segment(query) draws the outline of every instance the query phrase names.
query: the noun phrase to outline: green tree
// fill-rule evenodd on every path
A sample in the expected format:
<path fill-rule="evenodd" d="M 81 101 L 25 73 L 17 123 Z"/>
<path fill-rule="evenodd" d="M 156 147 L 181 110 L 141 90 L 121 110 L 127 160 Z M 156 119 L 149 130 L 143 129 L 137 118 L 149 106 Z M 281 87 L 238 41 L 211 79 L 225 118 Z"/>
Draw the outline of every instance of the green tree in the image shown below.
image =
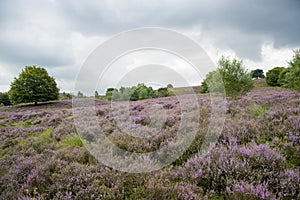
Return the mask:
<path fill-rule="evenodd" d="M 264 73 L 262 69 L 255 69 L 257 70 L 252 70 L 251 73 L 252 78 L 258 79 L 259 78 L 265 78 Z"/>
<path fill-rule="evenodd" d="M 60 97 L 60 100 L 71 99 L 72 99 L 72 94 L 70 93 L 63 92 Z"/>
<path fill-rule="evenodd" d="M 279 82 L 279 77 L 281 72 L 285 70 L 285 68 L 283 67 L 276 67 L 270 70 L 266 73 L 266 81 L 268 85 L 273 86 L 281 86 L 281 84 Z"/>
<path fill-rule="evenodd" d="M 201 84 L 201 88 L 200 93 L 208 93 L 209 91 L 209 87 L 211 91 L 214 91 L 213 88 L 222 87 L 222 86 L 216 84 L 218 83 L 214 80 L 218 80 L 218 78 L 214 76 L 217 75 L 219 75 L 219 78 L 220 76 L 217 70 L 213 71 L 212 71 L 207 74 L 205 78 Z M 219 81 L 221 84 L 223 83 Z"/>
<path fill-rule="evenodd" d="M 95 91 L 95 95 L 94 93 L 95 98 L 99 98 L 100 96 L 98 92 L 99 91 Z"/>
<path fill-rule="evenodd" d="M 290 68 L 286 68 L 280 72 L 279 76 L 278 81 L 277 81 L 280 86 L 286 87 L 286 86 L 288 83 L 287 75 L 290 71 Z"/>
<path fill-rule="evenodd" d="M 106 95 L 105 95 L 108 101 L 109 99 L 109 101 L 112 100 L 112 95 L 113 91 L 117 90 L 114 88 L 107 88 L 106 93 Z"/>
<path fill-rule="evenodd" d="M 11 105 L 11 104 L 8 93 L 7 92 L 5 93 L 0 92 L 0 106 L 1 104 L 5 106 Z"/>
<path fill-rule="evenodd" d="M 206 82 L 206 80 L 203 80 L 201 84 L 201 88 L 200 93 L 208 93 L 209 91 L 208 90 L 208 86 Z"/>
<path fill-rule="evenodd" d="M 119 92 L 123 94 L 126 88 L 124 87 L 120 87 L 119 91 L 121 91 Z"/>
<path fill-rule="evenodd" d="M 169 88 L 159 88 L 157 91 L 157 97 L 165 97 L 169 96 L 168 89 Z"/>
<path fill-rule="evenodd" d="M 138 89 L 134 89 L 134 90 L 131 95 L 130 98 L 131 101 L 135 101 L 139 100 L 139 94 L 137 90 Z"/>
<path fill-rule="evenodd" d="M 11 87 L 9 93 L 10 100 L 15 104 L 18 103 L 29 103 L 33 102 L 36 104 L 39 102 L 43 102 L 53 100 L 57 100 L 59 96 L 59 90 L 55 81 L 54 77 L 49 76 L 49 75 L 45 68 L 33 66 L 26 66 L 24 70 L 20 73 L 18 78 L 14 78 L 13 82 L 11 83 Z"/>
<path fill-rule="evenodd" d="M 77 96 L 79 98 L 83 98 L 84 96 L 82 92 L 80 91 L 78 91 Z"/>
<path fill-rule="evenodd" d="M 130 98 L 134 90 L 133 88 L 127 87 L 123 90 L 123 91 L 120 98 L 122 100 L 127 100 L 125 101 L 130 100 Z M 121 87 L 120 90 L 121 92 Z"/>
<path fill-rule="evenodd" d="M 157 98 L 156 92 L 154 91 L 152 87 L 148 87 L 148 93 L 149 97 L 147 98 Z"/>
<path fill-rule="evenodd" d="M 112 91 L 111 101 L 112 100 L 116 101 L 120 100 L 120 92 L 116 89 Z"/>
<path fill-rule="evenodd" d="M 139 99 L 141 100 L 149 98 L 148 92 L 148 88 L 145 86 L 144 86 L 140 88 L 139 91 Z"/>
<path fill-rule="evenodd" d="M 289 71 L 285 76 L 285 80 L 286 84 L 284 86 L 288 88 L 294 89 L 300 91 L 300 49 L 294 51 L 295 54 L 292 60 L 292 61 L 289 62 Z"/>
<path fill-rule="evenodd" d="M 208 73 L 205 79 L 202 83 L 202 88 L 201 92 L 216 91 L 222 91 L 223 85 L 224 84 L 225 90 L 227 95 L 231 97 L 236 97 L 244 94 L 251 90 L 254 87 L 251 75 L 245 68 L 243 65 L 242 60 L 233 59 L 232 61 L 228 58 L 222 57 L 218 62 L 218 66 L 217 70 L 212 72 Z M 222 78 L 223 82 L 224 83 L 219 79 Z"/>
<path fill-rule="evenodd" d="M 170 89 L 174 88 L 172 84 L 169 84 L 168 83 L 167 88 Z"/>

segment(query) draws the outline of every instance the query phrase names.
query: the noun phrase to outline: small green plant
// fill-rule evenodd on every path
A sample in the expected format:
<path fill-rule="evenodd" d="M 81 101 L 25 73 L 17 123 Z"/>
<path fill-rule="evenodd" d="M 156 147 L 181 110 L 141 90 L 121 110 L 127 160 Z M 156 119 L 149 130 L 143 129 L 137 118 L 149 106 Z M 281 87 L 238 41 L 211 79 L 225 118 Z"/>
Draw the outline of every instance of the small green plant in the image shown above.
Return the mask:
<path fill-rule="evenodd" d="M 252 107 L 252 116 L 255 117 L 266 115 L 267 109 L 264 107 L 260 105 L 254 104 Z"/>
<path fill-rule="evenodd" d="M 81 138 L 78 136 L 70 136 L 72 137 L 68 137 L 61 141 L 61 146 L 64 147 L 74 147 L 78 146 L 81 147 L 83 146 L 83 142 Z"/>
<path fill-rule="evenodd" d="M 49 128 L 45 130 L 38 136 L 38 141 L 47 142 L 51 142 L 53 141 L 52 134 L 54 130 L 53 128 Z"/>

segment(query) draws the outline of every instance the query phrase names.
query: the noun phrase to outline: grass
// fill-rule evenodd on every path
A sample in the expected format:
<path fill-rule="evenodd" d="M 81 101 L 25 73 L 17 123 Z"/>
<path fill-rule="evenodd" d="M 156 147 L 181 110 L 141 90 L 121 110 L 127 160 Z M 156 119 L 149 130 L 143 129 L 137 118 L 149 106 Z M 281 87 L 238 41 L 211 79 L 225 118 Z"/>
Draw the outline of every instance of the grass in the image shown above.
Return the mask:
<path fill-rule="evenodd" d="M 53 128 L 49 128 L 45 130 L 38 136 L 37 140 L 39 141 L 46 142 L 53 142 L 54 139 L 52 138 L 52 134 L 54 130 Z"/>
<path fill-rule="evenodd" d="M 264 79 L 257 79 L 253 80 L 254 83 L 254 87 L 270 87 L 266 82 L 266 80 Z"/>
<path fill-rule="evenodd" d="M 253 104 L 251 110 L 252 108 L 252 116 L 255 117 L 262 116 L 266 115 L 267 111 L 267 110 L 268 109 L 263 106 L 257 104 Z"/>
<path fill-rule="evenodd" d="M 75 146 L 81 147 L 83 146 L 83 142 L 79 136 L 70 136 L 72 137 L 68 137 L 64 139 L 60 142 L 60 146 L 63 147 L 77 147 Z"/>

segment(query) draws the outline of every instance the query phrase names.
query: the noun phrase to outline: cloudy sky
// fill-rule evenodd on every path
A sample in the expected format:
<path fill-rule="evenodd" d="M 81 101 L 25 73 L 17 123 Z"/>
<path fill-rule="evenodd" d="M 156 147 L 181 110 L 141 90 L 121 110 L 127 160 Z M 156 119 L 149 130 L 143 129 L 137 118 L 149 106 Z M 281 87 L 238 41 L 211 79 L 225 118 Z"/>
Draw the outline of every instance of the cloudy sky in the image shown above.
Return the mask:
<path fill-rule="evenodd" d="M 8 91 L 10 83 L 21 71 L 26 65 L 36 65 L 45 67 L 51 75 L 55 77 L 61 91 L 73 91 L 76 77 L 82 65 L 93 50 L 102 43 L 120 32 L 143 27 L 159 27 L 171 29 L 186 35 L 197 42 L 207 53 L 214 63 L 223 55 L 243 59 L 245 66 L 249 69 L 261 68 L 265 71 L 276 66 L 287 66 L 287 62 L 293 57 L 293 49 L 300 48 L 300 28 L 299 24 L 300 14 L 300 0 L 222 0 L 218 1 L 210 0 L 93 0 L 73 0 L 1 0 L 0 8 L 0 91 Z M 142 62 L 143 70 L 132 69 L 136 74 L 149 73 L 147 62 Z M 142 53 L 129 56 L 132 60 L 143 59 Z M 176 86 L 182 85 L 175 77 L 172 83 Z M 157 65 L 152 69 L 159 72 L 161 65 Z M 128 74 L 127 80 L 132 80 L 133 74 Z M 192 80 L 194 84 L 200 84 L 201 80 L 197 81 Z M 102 85 L 111 86 L 112 82 L 108 82 Z M 172 81 L 172 76 L 168 76 L 167 81 Z M 177 64 L 186 65 L 174 59 Z M 111 75 L 110 79 L 114 79 L 115 75 Z M 165 74 L 163 68 L 160 74 Z M 187 68 L 186 73 L 191 73 Z M 114 72 L 118 72 L 117 68 Z"/>

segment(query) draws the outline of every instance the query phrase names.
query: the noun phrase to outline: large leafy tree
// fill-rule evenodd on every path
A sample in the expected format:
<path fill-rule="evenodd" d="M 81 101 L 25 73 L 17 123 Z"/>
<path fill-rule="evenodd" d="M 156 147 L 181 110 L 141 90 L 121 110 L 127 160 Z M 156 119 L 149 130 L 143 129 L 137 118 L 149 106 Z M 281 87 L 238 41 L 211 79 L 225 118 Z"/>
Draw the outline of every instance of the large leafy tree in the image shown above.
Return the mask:
<path fill-rule="evenodd" d="M 39 102 L 43 102 L 53 100 L 57 100 L 59 96 L 59 90 L 55 81 L 54 77 L 49 76 L 48 72 L 44 68 L 35 66 L 26 66 L 24 70 L 20 73 L 18 78 L 14 78 L 13 82 L 11 83 L 11 87 L 9 93 L 10 100 L 15 104 L 20 103 L 29 103 L 33 102 L 36 104 Z"/>

